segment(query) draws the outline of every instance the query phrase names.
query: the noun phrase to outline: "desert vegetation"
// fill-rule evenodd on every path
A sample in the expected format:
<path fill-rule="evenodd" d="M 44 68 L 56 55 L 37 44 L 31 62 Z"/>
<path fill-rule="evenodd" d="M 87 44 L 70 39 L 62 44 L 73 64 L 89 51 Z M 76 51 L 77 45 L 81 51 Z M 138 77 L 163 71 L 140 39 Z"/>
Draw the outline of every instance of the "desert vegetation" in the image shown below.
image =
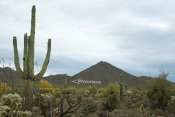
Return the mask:
<path fill-rule="evenodd" d="M 66 86 L 56 87 L 47 81 L 41 80 L 39 85 L 39 89 L 32 97 L 30 101 L 30 108 L 26 108 L 25 97 L 26 97 L 24 93 L 25 87 L 21 88 L 20 91 L 12 92 L 12 88 L 10 84 L 2 83 L 0 89 L 1 94 L 0 103 L 0 115 L 3 117 L 156 117 L 160 116 L 173 117 L 175 116 L 175 112 L 174 110 L 175 106 L 174 91 L 174 87 L 169 84 L 166 79 L 159 76 L 152 81 L 149 85 L 145 87 L 140 89 L 134 88 L 129 88 L 123 92 L 122 100 L 120 94 L 120 84 L 113 83 L 109 84 L 104 87 L 86 86 L 82 87 L 74 86 Z"/>
<path fill-rule="evenodd" d="M 167 80 L 167 74 L 161 73 L 158 77 L 154 79 L 145 87 L 141 88 L 129 87 L 125 84 L 123 74 L 120 75 L 120 81 L 117 83 L 110 83 L 107 85 L 102 87 L 98 87 L 94 85 L 82 86 L 71 86 L 66 84 L 61 86 L 55 86 L 46 80 L 42 79 L 45 72 L 50 59 L 51 45 L 51 40 L 49 39 L 48 43 L 48 47 L 46 57 L 41 70 L 38 74 L 34 75 L 34 52 L 35 30 L 35 5 L 32 9 L 31 33 L 29 37 L 26 33 L 24 36 L 24 46 L 23 67 L 23 71 L 20 66 L 19 59 L 16 36 L 13 38 L 14 52 L 14 61 L 15 65 L 19 78 L 23 82 L 19 83 L 9 83 L 4 81 L 0 83 L 0 117 L 161 117 L 159 116 L 174 117 L 175 115 L 175 86 L 171 85 Z"/>

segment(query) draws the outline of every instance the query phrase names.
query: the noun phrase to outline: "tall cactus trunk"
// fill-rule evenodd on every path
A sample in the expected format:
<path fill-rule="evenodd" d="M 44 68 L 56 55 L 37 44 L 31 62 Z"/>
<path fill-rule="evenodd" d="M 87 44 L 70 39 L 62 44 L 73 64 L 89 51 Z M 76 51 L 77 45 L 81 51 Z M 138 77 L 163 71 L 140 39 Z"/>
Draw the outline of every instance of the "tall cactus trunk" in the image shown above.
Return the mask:
<path fill-rule="evenodd" d="M 121 73 L 120 78 L 120 99 L 122 102 L 123 98 L 123 92 L 124 88 L 123 79 L 123 75 Z"/>
<path fill-rule="evenodd" d="M 25 81 L 24 94 L 24 105 L 23 106 L 25 110 L 31 110 L 31 109 L 33 105 L 33 98 L 32 100 L 34 92 L 33 85 L 34 85 L 33 81 L 29 80 L 27 80 Z"/>
<path fill-rule="evenodd" d="M 26 32 L 26 34 L 24 34 L 24 44 L 23 61 L 23 71 L 20 66 L 18 50 L 17 45 L 17 41 L 16 37 L 13 37 L 14 56 L 14 61 L 16 69 L 16 70 L 18 74 L 22 79 L 26 80 L 25 90 L 24 94 L 26 95 L 25 98 L 25 104 L 30 106 L 32 98 L 34 90 L 36 90 L 36 86 L 34 86 L 36 83 L 37 81 L 38 83 L 43 76 L 46 71 L 47 67 L 49 63 L 51 50 L 51 39 L 48 40 L 47 51 L 46 57 L 42 66 L 42 68 L 40 72 L 38 74 L 34 75 L 34 58 L 35 50 L 34 52 L 35 42 L 35 25 L 36 19 L 35 17 L 36 9 L 34 4 L 32 8 L 31 21 L 31 27 L 30 36 L 28 36 Z"/>

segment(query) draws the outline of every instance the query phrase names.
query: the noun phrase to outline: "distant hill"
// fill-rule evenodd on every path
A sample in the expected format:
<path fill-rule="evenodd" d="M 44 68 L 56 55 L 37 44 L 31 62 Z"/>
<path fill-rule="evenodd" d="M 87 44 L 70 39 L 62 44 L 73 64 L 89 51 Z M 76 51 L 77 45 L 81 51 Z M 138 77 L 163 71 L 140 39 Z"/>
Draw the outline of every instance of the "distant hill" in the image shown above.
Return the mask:
<path fill-rule="evenodd" d="M 124 83 L 131 87 L 142 87 L 150 81 L 152 79 L 149 77 L 140 77 L 140 78 L 130 74 L 110 64 L 106 62 L 102 61 L 84 70 L 79 73 L 72 76 L 71 80 L 75 80 L 80 79 L 87 81 L 91 80 L 94 81 L 101 81 L 101 83 L 97 85 L 105 85 L 111 82 L 114 83 L 118 83 L 120 80 L 120 74 L 124 75 L 123 76 L 123 79 Z M 89 84 L 87 83 L 82 83 L 85 84 Z"/>
<path fill-rule="evenodd" d="M 65 74 L 50 75 L 43 78 L 43 79 L 47 80 L 56 86 L 58 86 L 65 85 L 66 82 L 66 85 L 73 85 L 79 86 L 90 85 L 103 86 L 111 82 L 112 83 L 119 83 L 120 79 L 120 74 L 122 74 L 124 83 L 128 85 L 130 87 L 142 87 L 149 83 L 152 79 L 151 77 L 143 76 L 138 77 L 128 73 L 106 62 L 102 61 L 72 76 L 69 76 Z M 6 67 L 7 68 L 0 68 L 0 82 L 19 82 L 20 80 L 21 79 L 17 76 L 16 71 L 10 68 Z M 174 85 L 175 83 L 169 82 Z"/>
<path fill-rule="evenodd" d="M 152 79 L 151 77 L 144 76 L 138 77 L 130 74 L 108 63 L 103 61 L 100 62 L 72 76 L 67 76 L 66 74 L 60 75 L 51 75 L 44 78 L 45 79 L 57 86 L 64 85 L 65 83 L 65 79 L 67 79 L 67 85 L 74 85 L 78 86 L 91 85 L 102 86 L 106 85 L 111 82 L 112 83 L 118 83 L 120 79 L 120 74 L 124 75 L 123 76 L 124 83 L 128 85 L 130 87 L 142 87 L 149 83 Z"/>
<path fill-rule="evenodd" d="M 19 78 L 16 73 L 16 71 L 8 67 L 2 68 L 0 66 L 0 82 L 19 82 L 20 79 Z"/>
<path fill-rule="evenodd" d="M 72 78 L 70 77 L 72 76 L 68 76 L 67 74 L 58 74 L 56 75 L 50 75 L 46 77 L 42 78 L 45 80 L 49 80 L 48 81 L 56 86 L 60 86 L 65 84 L 66 81 L 64 80 Z"/>

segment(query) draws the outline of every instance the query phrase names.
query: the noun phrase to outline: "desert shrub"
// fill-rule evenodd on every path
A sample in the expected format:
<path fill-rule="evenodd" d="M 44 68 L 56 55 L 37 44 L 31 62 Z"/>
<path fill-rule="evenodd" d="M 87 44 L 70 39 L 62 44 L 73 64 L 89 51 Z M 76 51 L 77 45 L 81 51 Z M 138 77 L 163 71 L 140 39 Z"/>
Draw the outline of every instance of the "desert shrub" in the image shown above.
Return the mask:
<path fill-rule="evenodd" d="M 106 111 L 102 111 L 98 114 L 99 116 L 100 117 L 148 117 L 146 116 L 141 115 L 143 114 L 139 114 L 131 110 L 120 110 L 116 109 L 110 112 Z"/>
<path fill-rule="evenodd" d="M 143 104 L 144 107 L 145 105 L 147 100 L 146 99 L 146 94 L 143 90 L 139 89 L 132 89 L 129 91 L 125 92 L 123 99 L 123 101 L 124 105 L 128 108 L 141 108 L 139 107 Z"/>
<path fill-rule="evenodd" d="M 70 87 L 65 87 L 61 88 L 61 93 L 64 94 L 76 94 L 78 92 L 77 87 L 73 86 L 68 86 Z"/>
<path fill-rule="evenodd" d="M 89 86 L 88 89 L 89 93 L 93 95 L 95 95 L 96 94 L 98 90 L 97 87 L 93 86 Z"/>
<path fill-rule="evenodd" d="M 53 86 L 49 81 L 41 79 L 40 82 L 40 88 L 48 88 L 52 89 L 53 87 Z"/>
<path fill-rule="evenodd" d="M 86 88 L 84 87 L 77 87 L 77 93 L 80 94 L 84 94 L 88 92 Z"/>
<path fill-rule="evenodd" d="M 31 117 L 32 115 L 33 114 L 29 111 L 21 111 L 22 107 L 22 100 L 21 96 L 15 93 L 16 94 L 10 94 L 4 95 L 1 97 L 0 112 L 0 116 L 3 117 Z"/>
<path fill-rule="evenodd" d="M 0 83 L 0 94 L 4 94 L 8 92 L 10 88 L 7 84 L 8 83 Z"/>
<path fill-rule="evenodd" d="M 4 105 L 8 106 L 12 109 L 17 110 L 21 109 L 22 105 L 22 100 L 21 96 L 15 93 L 16 94 L 11 94 L 3 95 L 1 99 L 1 104 Z"/>
<path fill-rule="evenodd" d="M 34 96 L 35 106 L 39 106 L 42 112 L 42 113 L 45 117 L 50 116 L 51 108 L 53 108 L 53 103 L 57 103 L 55 101 L 55 97 L 50 93 L 47 93 L 39 95 L 35 97 Z"/>
<path fill-rule="evenodd" d="M 83 104 L 82 109 L 82 113 L 85 113 L 83 114 L 88 115 L 95 112 L 97 109 L 97 104 L 93 102 L 95 101 L 91 100 L 86 100 L 86 103 Z"/>
<path fill-rule="evenodd" d="M 57 93 L 57 88 L 54 87 L 49 81 L 45 80 L 41 80 L 39 85 L 40 89 L 40 92 L 43 93 Z"/>
<path fill-rule="evenodd" d="M 110 83 L 104 88 L 104 95 L 107 96 L 111 94 L 112 91 L 114 94 L 118 96 L 119 94 L 119 85 L 118 84 Z"/>
<path fill-rule="evenodd" d="M 175 86 L 174 86 L 171 91 L 173 97 L 174 95 L 175 97 Z"/>
<path fill-rule="evenodd" d="M 152 109 L 156 109 L 156 108 L 160 109 L 164 109 L 167 105 L 168 103 L 171 99 L 171 89 L 170 85 L 166 79 L 161 77 L 153 79 L 153 81 L 151 83 L 150 85 L 149 83 L 147 96 L 148 98 L 149 104 Z"/>
<path fill-rule="evenodd" d="M 101 88 L 103 87 L 97 89 L 99 90 L 97 92 L 100 94 L 105 94 L 105 88 Z"/>
<path fill-rule="evenodd" d="M 118 107 L 119 103 L 116 93 L 112 90 L 109 90 L 108 94 L 105 100 L 102 104 L 103 105 L 103 109 L 108 111 L 112 111 Z"/>

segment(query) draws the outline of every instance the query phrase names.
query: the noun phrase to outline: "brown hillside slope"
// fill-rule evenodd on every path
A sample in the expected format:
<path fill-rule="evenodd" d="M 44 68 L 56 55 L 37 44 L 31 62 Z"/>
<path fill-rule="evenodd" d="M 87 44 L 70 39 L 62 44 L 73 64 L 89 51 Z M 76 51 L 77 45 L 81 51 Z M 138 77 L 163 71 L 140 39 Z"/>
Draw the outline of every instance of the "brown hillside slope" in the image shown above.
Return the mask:
<path fill-rule="evenodd" d="M 70 83 L 72 79 L 73 80 L 81 79 L 86 81 L 90 80 L 95 81 L 101 81 L 101 84 L 98 85 L 105 85 L 109 83 L 110 82 L 119 82 L 120 78 L 120 74 L 123 74 L 123 79 L 125 83 L 126 84 L 131 87 L 142 87 L 146 84 L 151 80 L 150 77 L 144 77 L 140 78 L 132 75 L 112 65 L 106 62 L 102 61 L 88 68 L 73 76 L 72 77 L 70 80 Z"/>

